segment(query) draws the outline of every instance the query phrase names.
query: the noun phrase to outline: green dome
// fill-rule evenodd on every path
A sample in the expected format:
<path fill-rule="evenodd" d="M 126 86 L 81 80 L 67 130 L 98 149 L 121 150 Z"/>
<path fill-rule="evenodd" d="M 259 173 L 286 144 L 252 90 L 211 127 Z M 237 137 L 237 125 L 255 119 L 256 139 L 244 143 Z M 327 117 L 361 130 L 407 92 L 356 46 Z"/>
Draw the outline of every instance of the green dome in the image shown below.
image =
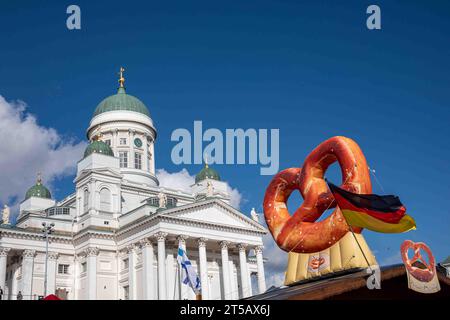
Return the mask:
<path fill-rule="evenodd" d="M 132 111 L 140 113 L 150 117 L 149 111 L 142 101 L 135 97 L 126 93 L 125 88 L 121 87 L 118 90 L 117 94 L 108 97 L 101 101 L 97 107 L 94 113 L 94 117 L 100 114 L 105 112 L 121 110 Z"/>
<path fill-rule="evenodd" d="M 197 183 L 207 178 L 216 180 L 220 181 L 220 177 L 217 171 L 209 167 L 208 164 L 205 164 L 205 167 L 197 174 L 195 178 L 195 182 Z"/>
<path fill-rule="evenodd" d="M 89 144 L 85 150 L 84 155 L 84 159 L 88 156 L 93 153 L 98 153 L 111 156 L 115 156 L 111 148 L 104 142 L 100 140 L 94 140 Z"/>
<path fill-rule="evenodd" d="M 49 190 L 42 184 L 40 180 L 38 180 L 36 184 L 29 189 L 28 190 L 26 193 L 25 198 L 25 200 L 31 197 L 37 197 L 51 199 L 51 194 Z"/>

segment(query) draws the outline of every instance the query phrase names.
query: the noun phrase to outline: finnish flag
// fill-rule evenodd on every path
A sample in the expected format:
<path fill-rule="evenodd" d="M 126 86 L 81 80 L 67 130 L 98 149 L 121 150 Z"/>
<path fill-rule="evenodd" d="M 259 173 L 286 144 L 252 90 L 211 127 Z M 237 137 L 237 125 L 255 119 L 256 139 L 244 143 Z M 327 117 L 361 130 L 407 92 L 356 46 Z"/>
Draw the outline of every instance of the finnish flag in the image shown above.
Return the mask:
<path fill-rule="evenodd" d="M 196 294 L 200 294 L 201 290 L 201 286 L 200 279 L 194 269 L 191 263 L 186 254 L 186 252 L 182 246 L 179 246 L 177 260 L 181 267 L 181 268 L 183 283 L 190 286 Z"/>

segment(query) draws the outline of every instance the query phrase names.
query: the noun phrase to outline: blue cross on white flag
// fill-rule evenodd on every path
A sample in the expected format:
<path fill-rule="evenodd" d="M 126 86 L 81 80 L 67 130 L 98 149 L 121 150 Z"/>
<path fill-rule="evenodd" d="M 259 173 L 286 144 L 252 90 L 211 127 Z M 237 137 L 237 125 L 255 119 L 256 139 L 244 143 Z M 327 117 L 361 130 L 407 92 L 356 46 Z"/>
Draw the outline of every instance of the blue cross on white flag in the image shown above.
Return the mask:
<path fill-rule="evenodd" d="M 183 283 L 190 286 L 196 294 L 200 294 L 201 290 L 201 285 L 200 280 L 191 263 L 186 254 L 186 253 L 185 249 L 181 246 L 179 246 L 177 260 L 181 267 L 181 268 Z"/>

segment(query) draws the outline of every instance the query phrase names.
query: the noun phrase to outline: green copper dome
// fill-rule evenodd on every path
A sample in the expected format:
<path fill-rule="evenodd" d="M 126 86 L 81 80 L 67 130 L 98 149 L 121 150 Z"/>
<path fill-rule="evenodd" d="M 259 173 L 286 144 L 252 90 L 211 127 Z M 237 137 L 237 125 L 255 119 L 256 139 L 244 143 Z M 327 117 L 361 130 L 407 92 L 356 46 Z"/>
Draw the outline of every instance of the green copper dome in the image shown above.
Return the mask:
<path fill-rule="evenodd" d="M 217 171 L 209 167 L 208 164 L 205 164 L 205 167 L 197 174 L 195 178 L 195 182 L 197 183 L 207 178 L 216 180 L 220 181 L 220 177 Z"/>
<path fill-rule="evenodd" d="M 31 197 L 37 197 L 51 199 L 51 194 L 49 190 L 43 185 L 40 179 L 39 178 L 35 185 L 30 188 L 26 193 L 25 198 L 25 200 Z"/>
<path fill-rule="evenodd" d="M 88 156 L 93 153 L 98 153 L 111 156 L 115 156 L 111 148 L 104 142 L 100 140 L 94 140 L 89 144 L 85 150 L 84 155 L 84 159 Z"/>
<path fill-rule="evenodd" d="M 142 101 L 135 97 L 126 93 L 124 87 L 119 87 L 117 94 L 108 97 L 103 100 L 97 107 L 94 113 L 94 117 L 100 114 L 105 112 L 121 110 L 138 112 L 147 116 L 150 117 L 149 111 Z"/>

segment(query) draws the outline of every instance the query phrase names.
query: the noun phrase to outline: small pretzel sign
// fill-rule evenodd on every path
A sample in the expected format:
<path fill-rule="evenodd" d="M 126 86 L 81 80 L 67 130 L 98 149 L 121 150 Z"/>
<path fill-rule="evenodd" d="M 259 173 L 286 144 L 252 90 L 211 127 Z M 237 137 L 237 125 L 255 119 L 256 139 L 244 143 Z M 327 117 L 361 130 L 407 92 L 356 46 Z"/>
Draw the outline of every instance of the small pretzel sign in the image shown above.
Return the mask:
<path fill-rule="evenodd" d="M 425 243 L 421 242 L 414 243 L 413 241 L 409 240 L 405 240 L 401 246 L 401 256 L 404 264 L 409 273 L 416 279 L 422 282 L 430 282 L 434 277 L 436 272 L 435 263 L 435 259 L 429 247 Z M 420 262 L 425 265 L 426 269 L 422 269 L 412 265 L 416 262 Z M 414 255 L 412 259 L 409 259 L 408 254 L 409 249 L 414 249 Z M 427 253 L 429 262 L 424 259 L 421 254 L 421 249 Z"/>

